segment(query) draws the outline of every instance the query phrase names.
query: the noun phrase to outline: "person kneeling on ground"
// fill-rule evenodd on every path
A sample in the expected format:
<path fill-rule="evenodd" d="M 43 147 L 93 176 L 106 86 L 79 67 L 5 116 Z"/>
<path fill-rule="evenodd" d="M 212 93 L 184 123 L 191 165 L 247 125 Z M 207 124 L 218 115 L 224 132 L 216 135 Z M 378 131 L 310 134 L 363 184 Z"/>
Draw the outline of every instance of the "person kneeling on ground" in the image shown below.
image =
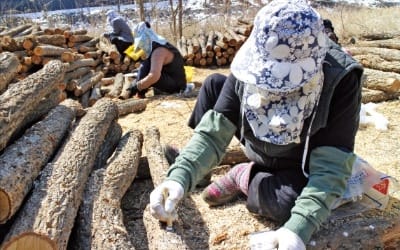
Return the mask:
<path fill-rule="evenodd" d="M 131 86 L 131 95 L 135 95 L 137 93 L 139 98 L 144 98 L 147 91 L 152 86 L 156 92 L 179 93 L 185 90 L 186 86 L 186 79 L 184 67 L 184 60 L 177 48 L 172 45 L 163 37 L 155 33 L 145 22 L 141 22 L 136 27 L 134 31 L 135 41 L 134 43 L 135 51 L 142 49 L 144 51 L 146 58 L 141 63 L 141 65 L 138 71 L 137 80 L 134 81 Z"/>
<path fill-rule="evenodd" d="M 111 43 L 115 45 L 122 58 L 123 59 L 125 55 L 125 50 L 133 44 L 134 40 L 131 29 L 127 23 L 118 13 L 113 10 L 110 10 L 106 13 L 107 17 L 107 21 L 111 28 L 111 32 L 107 32 L 103 34 L 103 35 L 109 39 Z"/>
<path fill-rule="evenodd" d="M 175 220 L 177 203 L 186 195 L 223 159 L 225 151 L 234 135 L 238 136 L 245 149 L 245 153 L 251 162 L 236 165 L 224 176 L 203 189 L 202 197 L 211 206 L 223 205 L 241 194 L 247 195 L 247 207 L 249 211 L 266 217 L 277 223 L 278 229 L 262 233 L 261 244 L 280 249 L 304 249 L 313 234 L 327 219 L 335 205 L 343 196 L 357 156 L 353 153 L 356 133 L 358 128 L 361 102 L 361 88 L 360 79 L 363 71 L 363 67 L 326 36 L 321 16 L 303 0 L 275 0 L 263 7 L 256 15 L 252 32 L 237 53 L 231 65 L 231 74 L 227 77 L 220 74 L 208 76 L 201 89 L 189 125 L 195 128 L 193 136 L 169 168 L 166 179 L 150 193 L 150 209 L 153 216 L 161 221 Z"/>

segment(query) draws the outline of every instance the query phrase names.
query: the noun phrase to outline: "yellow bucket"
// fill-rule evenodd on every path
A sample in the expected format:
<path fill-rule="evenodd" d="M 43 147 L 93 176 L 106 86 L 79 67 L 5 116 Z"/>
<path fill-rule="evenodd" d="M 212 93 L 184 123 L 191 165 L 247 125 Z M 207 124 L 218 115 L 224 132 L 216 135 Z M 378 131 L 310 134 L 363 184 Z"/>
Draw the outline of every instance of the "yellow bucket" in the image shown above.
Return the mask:
<path fill-rule="evenodd" d="M 184 66 L 185 74 L 186 78 L 186 82 L 192 82 L 192 80 L 194 73 L 194 67 L 190 66 Z"/>
<path fill-rule="evenodd" d="M 135 48 L 133 44 L 127 48 L 127 49 L 123 52 L 135 61 L 139 60 L 139 59 L 143 58 L 143 57 L 145 53 L 144 51 L 140 49 L 139 51 L 135 52 Z"/>

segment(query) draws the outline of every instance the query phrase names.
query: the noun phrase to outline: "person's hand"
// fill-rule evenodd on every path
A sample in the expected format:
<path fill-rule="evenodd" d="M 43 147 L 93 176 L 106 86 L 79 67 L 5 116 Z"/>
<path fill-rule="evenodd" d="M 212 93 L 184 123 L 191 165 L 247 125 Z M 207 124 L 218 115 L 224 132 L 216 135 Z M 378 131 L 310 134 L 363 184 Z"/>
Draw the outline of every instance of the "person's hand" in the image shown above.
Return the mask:
<path fill-rule="evenodd" d="M 304 243 L 300 237 L 296 234 L 287 228 L 282 227 L 275 231 L 258 232 L 250 235 L 250 246 L 251 250 L 270 250 L 274 249 L 283 250 L 305 250 L 306 248 Z"/>
<path fill-rule="evenodd" d="M 136 95 L 139 91 L 138 86 L 138 81 L 134 81 L 128 89 L 128 91 L 130 91 L 131 96 L 132 96 Z"/>
<path fill-rule="evenodd" d="M 184 194 L 184 190 L 183 186 L 179 183 L 175 181 L 171 180 L 167 180 L 158 186 L 151 192 L 150 197 L 150 211 L 153 217 L 159 220 L 167 223 L 171 222 L 177 218 L 176 207 L 178 202 L 182 199 Z"/>

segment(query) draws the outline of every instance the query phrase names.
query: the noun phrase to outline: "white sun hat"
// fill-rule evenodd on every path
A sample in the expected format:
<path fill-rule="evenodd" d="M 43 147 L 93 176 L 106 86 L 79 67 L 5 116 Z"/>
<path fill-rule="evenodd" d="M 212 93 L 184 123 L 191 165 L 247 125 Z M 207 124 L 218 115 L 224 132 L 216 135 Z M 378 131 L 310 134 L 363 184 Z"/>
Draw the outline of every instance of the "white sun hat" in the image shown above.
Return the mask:
<path fill-rule="evenodd" d="M 251 127 L 254 134 L 258 139 L 275 144 L 282 145 L 293 143 L 300 143 L 300 136 L 303 128 L 304 120 L 310 116 L 318 102 L 323 83 L 323 75 L 322 66 L 326 52 L 326 36 L 324 32 L 323 19 L 306 1 L 299 0 L 295 1 L 291 0 L 287 1 L 277 0 L 263 7 L 256 15 L 252 32 L 249 37 L 237 53 L 231 65 L 231 72 L 239 80 L 245 83 L 243 98 L 243 112 Z"/>

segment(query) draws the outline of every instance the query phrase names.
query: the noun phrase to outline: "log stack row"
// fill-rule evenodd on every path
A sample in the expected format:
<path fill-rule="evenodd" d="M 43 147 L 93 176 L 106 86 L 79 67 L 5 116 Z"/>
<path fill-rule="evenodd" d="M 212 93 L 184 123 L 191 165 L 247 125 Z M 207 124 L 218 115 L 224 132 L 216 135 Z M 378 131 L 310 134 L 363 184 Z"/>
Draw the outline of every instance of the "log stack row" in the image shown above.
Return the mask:
<path fill-rule="evenodd" d="M 0 94 L 6 89 L 7 85 L 22 79 L 42 68 L 51 60 L 61 60 L 65 65 L 65 73 L 63 81 L 60 84 L 60 88 L 64 93 L 65 97 L 69 97 L 80 100 L 81 104 L 85 107 L 91 106 L 100 98 L 112 90 L 112 94 L 108 97 L 123 99 L 128 99 L 131 94 L 121 91 L 128 88 L 123 86 L 118 82 L 129 84 L 132 79 L 126 76 L 140 65 L 141 57 L 134 60 L 128 56 L 122 58 L 115 46 L 107 39 L 103 37 L 93 37 L 87 34 L 87 30 L 80 30 L 72 31 L 68 28 L 42 29 L 38 26 L 26 25 L 22 25 L 15 28 L 0 33 L 0 51 L 3 51 L 0 57 Z M 124 76 L 114 80 L 116 74 Z M 113 86 L 115 81 L 117 84 L 112 88 L 104 86 L 109 85 Z"/>
<path fill-rule="evenodd" d="M 177 47 L 183 56 L 186 65 L 203 67 L 212 66 L 228 66 L 232 61 L 237 51 L 245 41 L 250 34 L 253 25 L 243 21 L 238 21 L 237 24 L 232 27 L 227 27 L 222 31 L 215 31 L 213 30 L 206 33 L 202 31 L 198 34 L 191 37 L 182 36 L 177 42 Z"/>
<path fill-rule="evenodd" d="M 345 48 L 353 55 L 353 57 L 364 66 L 363 87 L 363 94 L 362 99 L 364 103 L 371 102 L 380 102 L 399 98 L 400 94 L 400 37 L 394 37 L 396 38 L 377 40 L 361 41 L 356 44 L 358 46 L 350 46 Z"/>

